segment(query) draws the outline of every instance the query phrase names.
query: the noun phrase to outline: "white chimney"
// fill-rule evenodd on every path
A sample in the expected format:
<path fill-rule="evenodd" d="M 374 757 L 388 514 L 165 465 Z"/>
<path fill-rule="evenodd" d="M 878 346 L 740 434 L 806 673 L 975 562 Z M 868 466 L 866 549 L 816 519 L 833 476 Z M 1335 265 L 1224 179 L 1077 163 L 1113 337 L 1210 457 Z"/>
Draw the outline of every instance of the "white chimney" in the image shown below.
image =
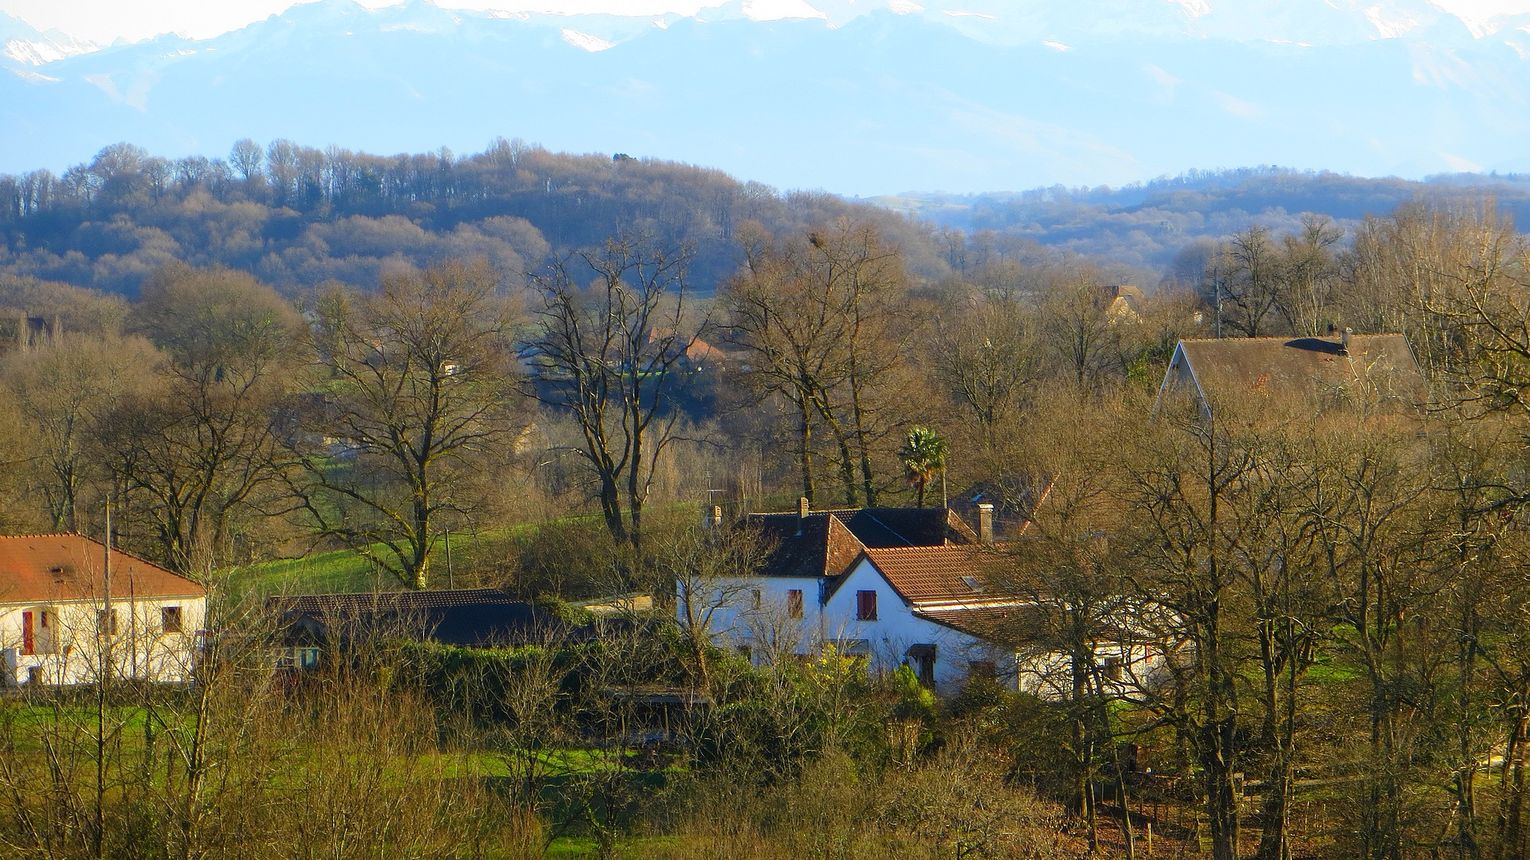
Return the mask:
<path fill-rule="evenodd" d="M 810 507 L 809 500 L 805 497 L 800 497 L 798 507 L 798 524 L 797 535 L 803 534 L 804 522 L 809 515 Z"/>
<path fill-rule="evenodd" d="M 978 526 L 977 531 L 980 544 L 992 544 L 994 540 L 994 505 L 990 503 L 981 503 L 977 505 L 978 513 Z"/>

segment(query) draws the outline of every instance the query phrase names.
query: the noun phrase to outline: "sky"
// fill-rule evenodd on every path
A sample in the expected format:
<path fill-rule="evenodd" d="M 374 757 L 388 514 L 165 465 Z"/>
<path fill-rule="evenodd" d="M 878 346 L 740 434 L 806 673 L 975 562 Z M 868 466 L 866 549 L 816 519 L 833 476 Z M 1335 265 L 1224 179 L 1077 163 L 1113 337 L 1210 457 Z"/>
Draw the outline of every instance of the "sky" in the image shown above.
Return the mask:
<path fill-rule="evenodd" d="M 0 0 L 0 10 L 42 30 L 56 29 L 71 36 L 105 44 L 117 39 L 138 40 L 169 31 L 193 38 L 208 38 L 262 19 L 294 5 L 294 0 Z M 634 15 L 693 14 L 704 8 L 719 5 L 722 0 L 439 0 L 438 4 L 449 8 L 490 9 L 508 12 L 613 13 Z M 1500 14 L 1530 13 L 1530 0 L 1435 0 L 1435 4 L 1470 20 L 1483 21 Z M 753 18 L 795 17 L 811 11 L 810 0 L 747 0 Z M 390 6 L 395 0 L 359 0 L 364 6 Z M 869 8 L 887 5 L 886 0 L 863 0 Z M 1210 0 L 1214 3 L 1236 3 L 1242 0 Z"/>
<path fill-rule="evenodd" d="M 121 38 L 132 41 L 171 31 L 192 38 L 209 38 L 277 14 L 296 3 L 292 0 L 0 0 L 0 12 L 12 15 L 41 30 L 57 30 L 75 37 L 105 44 Z M 721 0 L 441 0 L 436 4 L 449 8 L 492 10 L 507 12 L 606 13 L 646 16 L 670 13 L 692 15 L 707 7 L 720 5 Z M 805 0 L 749 0 L 760 18 L 789 17 L 800 12 Z M 357 0 L 362 5 L 372 7 L 395 5 L 398 0 Z"/>

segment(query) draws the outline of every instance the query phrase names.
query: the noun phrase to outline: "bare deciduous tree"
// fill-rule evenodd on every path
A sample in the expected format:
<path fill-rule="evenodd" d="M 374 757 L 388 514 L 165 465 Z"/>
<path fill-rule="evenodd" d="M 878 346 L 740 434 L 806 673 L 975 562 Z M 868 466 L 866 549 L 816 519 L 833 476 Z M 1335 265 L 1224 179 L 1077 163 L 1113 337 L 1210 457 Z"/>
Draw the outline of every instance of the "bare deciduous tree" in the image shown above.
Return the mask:
<path fill-rule="evenodd" d="M 297 440 L 304 479 L 295 485 L 303 506 L 323 533 L 334 536 L 378 563 L 408 588 L 427 587 L 443 514 L 469 514 L 473 501 L 457 490 L 456 472 L 474 468 L 475 458 L 504 439 L 510 429 L 511 364 L 505 303 L 496 295 L 496 280 L 485 266 L 446 265 L 384 280 L 380 293 L 351 302 L 326 302 L 333 311 L 314 328 L 334 379 L 331 398 L 313 406 L 306 432 Z M 313 451 L 312 442 L 330 442 Z"/>
<path fill-rule="evenodd" d="M 221 269 L 203 270 L 180 266 L 165 269 L 148 282 L 135 313 L 138 327 L 170 357 L 146 390 L 124 397 L 101 423 L 101 439 L 110 469 L 129 509 L 152 523 L 151 546 L 174 570 L 200 569 L 221 553 L 234 515 L 279 478 L 278 447 L 269 412 L 288 382 L 286 371 L 294 366 L 293 346 L 297 341 L 298 316 L 274 291 L 244 274 Z"/>
<path fill-rule="evenodd" d="M 691 256 L 689 250 L 662 248 L 643 236 L 625 236 L 556 264 L 533 279 L 541 298 L 536 329 L 528 344 L 538 365 L 527 389 L 544 404 L 572 415 L 583 439 L 576 450 L 594 474 L 602 517 L 613 539 L 641 549 L 644 530 L 643 514 L 660 456 L 679 439 L 680 414 L 675 402 L 689 381 L 685 363 L 707 322 L 692 319 L 687 269 Z"/>

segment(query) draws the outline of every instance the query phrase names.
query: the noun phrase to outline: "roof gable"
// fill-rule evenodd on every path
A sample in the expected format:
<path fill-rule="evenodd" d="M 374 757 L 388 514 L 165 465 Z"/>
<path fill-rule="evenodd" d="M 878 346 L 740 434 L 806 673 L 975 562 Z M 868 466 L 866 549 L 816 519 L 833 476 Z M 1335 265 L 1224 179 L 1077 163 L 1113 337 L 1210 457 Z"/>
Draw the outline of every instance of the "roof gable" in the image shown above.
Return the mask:
<path fill-rule="evenodd" d="M 831 577 L 840 574 L 853 563 L 864 549 L 945 545 L 977 543 L 977 535 L 957 515 L 944 508 L 862 508 L 810 512 L 803 518 L 795 512 L 747 515 L 746 524 L 759 530 L 771 548 L 761 569 L 762 574 L 772 576 Z"/>

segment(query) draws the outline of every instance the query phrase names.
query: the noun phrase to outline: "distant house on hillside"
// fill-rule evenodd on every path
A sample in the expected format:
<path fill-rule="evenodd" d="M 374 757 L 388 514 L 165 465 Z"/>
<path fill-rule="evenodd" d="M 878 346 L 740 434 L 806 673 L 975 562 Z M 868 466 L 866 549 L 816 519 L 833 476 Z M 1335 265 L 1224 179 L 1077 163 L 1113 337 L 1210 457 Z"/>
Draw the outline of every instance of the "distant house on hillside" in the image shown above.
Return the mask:
<path fill-rule="evenodd" d="M 43 684 L 62 685 L 94 682 L 105 670 L 111 677 L 159 682 L 189 681 L 205 614 L 205 589 L 199 584 L 152 563 L 115 549 L 111 550 L 109 581 L 106 549 L 102 543 L 78 534 L 0 535 L 0 686 Z"/>
<path fill-rule="evenodd" d="M 1295 398 L 1310 399 L 1318 406 L 1364 403 L 1410 408 L 1424 402 L 1425 380 L 1402 334 L 1353 334 L 1346 332 L 1330 337 L 1272 337 L 1181 340 L 1174 350 L 1158 394 L 1158 408 L 1173 397 L 1187 397 L 1207 416 L 1218 403 L 1254 403 L 1270 398 L 1289 401 Z"/>
<path fill-rule="evenodd" d="M 677 582 L 677 618 L 684 625 L 703 617 L 710 633 L 760 661 L 814 655 L 829 648 L 841 655 L 864 658 L 874 671 L 889 671 L 905 663 L 931 688 L 951 692 L 974 674 L 1040 693 L 1052 693 L 1057 657 L 1039 654 L 1025 643 L 1028 614 L 1039 611 L 1032 596 L 1009 592 L 991 576 L 1004 554 L 993 543 L 992 505 L 979 505 L 978 527 L 974 530 L 946 509 L 859 509 L 812 512 L 803 501 L 795 513 L 750 514 L 741 525 L 761 531 L 769 549 L 758 573 L 713 582 Z M 1145 666 L 1154 656 L 1152 648 L 1123 640 L 1099 645 L 1101 664 Z"/>
<path fill-rule="evenodd" d="M 1134 321 L 1139 320 L 1146 300 L 1143 292 L 1139 287 L 1129 284 L 1101 285 L 1099 300 L 1108 320 L 1112 323 L 1120 321 Z"/>
<path fill-rule="evenodd" d="M 1034 476 L 1026 478 L 1013 478 L 1000 482 L 979 480 L 950 495 L 949 506 L 956 516 L 970 522 L 980 522 L 983 516 L 982 505 L 993 505 L 992 524 L 995 540 L 1005 540 L 1019 535 L 1026 529 L 1037 506 L 1046 495 L 1049 480 L 1044 476 Z"/>
<path fill-rule="evenodd" d="M 591 634 L 591 629 L 573 627 L 548 609 L 513 597 L 498 589 L 456 589 L 452 590 L 276 596 L 267 599 L 267 608 L 277 620 L 276 663 L 283 668 L 313 669 L 321 665 L 335 650 L 378 637 L 401 638 L 470 647 L 507 647 L 539 642 L 552 632 L 577 637 Z"/>

